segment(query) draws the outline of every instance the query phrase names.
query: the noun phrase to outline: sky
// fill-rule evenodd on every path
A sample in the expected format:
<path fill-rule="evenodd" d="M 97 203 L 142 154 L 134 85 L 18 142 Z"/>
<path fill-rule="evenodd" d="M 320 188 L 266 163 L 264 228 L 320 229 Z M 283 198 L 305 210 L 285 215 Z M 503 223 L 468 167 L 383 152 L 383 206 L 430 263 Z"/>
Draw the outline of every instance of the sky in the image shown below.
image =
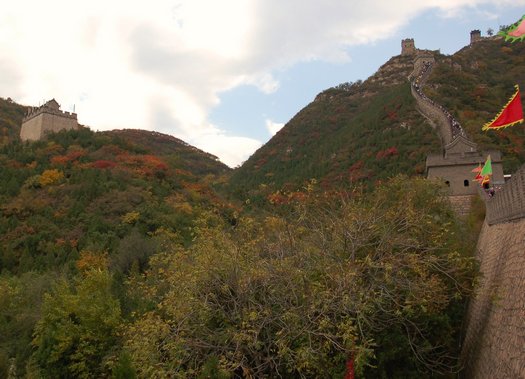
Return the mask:
<path fill-rule="evenodd" d="M 487 30 L 516 22 L 525 12 L 525 0 L 395 0 L 151 0 L 147 1 L 95 0 L 16 0 L 2 4 L 0 14 L 0 97 L 9 97 L 20 104 L 36 106 L 55 97 L 65 111 L 76 111 L 79 123 L 96 130 L 131 128 L 151 130 L 172 135 L 216 156 L 231 167 L 239 166 L 321 91 L 342 83 L 366 79 L 391 57 L 400 54 L 402 38 L 414 38 L 416 48 L 438 50 L 445 54 L 452 54 L 469 44 L 470 30 L 479 29 L 485 36 Z"/>

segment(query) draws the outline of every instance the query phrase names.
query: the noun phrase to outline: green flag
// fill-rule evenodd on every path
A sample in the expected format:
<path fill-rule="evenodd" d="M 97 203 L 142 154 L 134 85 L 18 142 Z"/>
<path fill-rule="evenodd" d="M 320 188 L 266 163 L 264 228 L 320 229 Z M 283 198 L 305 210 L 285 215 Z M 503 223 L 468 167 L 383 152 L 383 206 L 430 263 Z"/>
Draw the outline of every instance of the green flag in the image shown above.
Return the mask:
<path fill-rule="evenodd" d="M 489 154 L 487 158 L 487 159 L 480 173 L 481 176 L 483 177 L 488 175 L 492 175 L 492 171 L 491 158 Z"/>

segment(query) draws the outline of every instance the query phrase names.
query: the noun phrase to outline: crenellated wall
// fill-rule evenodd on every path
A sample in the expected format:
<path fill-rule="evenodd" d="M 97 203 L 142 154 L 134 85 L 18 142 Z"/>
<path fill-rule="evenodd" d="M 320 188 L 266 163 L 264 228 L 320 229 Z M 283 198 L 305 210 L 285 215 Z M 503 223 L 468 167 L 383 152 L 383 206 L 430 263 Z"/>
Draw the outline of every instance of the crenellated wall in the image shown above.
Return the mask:
<path fill-rule="evenodd" d="M 461 376 L 468 379 L 504 379 L 525 378 L 525 164 L 514 174 L 511 180 L 505 183 L 500 153 L 496 151 L 478 153 L 476 144 L 469 140 L 459 123 L 447 110 L 427 97 L 422 89 L 434 63 L 431 59 L 424 60 L 415 58 L 413 72 L 409 77 L 412 93 L 422 114 L 433 123 L 441 138 L 443 150 L 442 154 L 429 155 L 426 162 L 427 176 L 443 178 L 450 187 L 450 203 L 459 215 L 468 214 L 472 197 L 478 192 L 478 185 L 473 180 L 472 169 L 484 161 L 489 152 L 492 158 L 493 170 L 491 184 L 498 189 L 494 196 L 489 198 L 485 191 L 480 191 L 486 202 L 486 218 L 477 243 L 477 258 L 480 264 L 481 277 L 475 293 L 470 302 L 465 321 L 465 335 L 462 346 L 462 360 L 465 366 Z"/>

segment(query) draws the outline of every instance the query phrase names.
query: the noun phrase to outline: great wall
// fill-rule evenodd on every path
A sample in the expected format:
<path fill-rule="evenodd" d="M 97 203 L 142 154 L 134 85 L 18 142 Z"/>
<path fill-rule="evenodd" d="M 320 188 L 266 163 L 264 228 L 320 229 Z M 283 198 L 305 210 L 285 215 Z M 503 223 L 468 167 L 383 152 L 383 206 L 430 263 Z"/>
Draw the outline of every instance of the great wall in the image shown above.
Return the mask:
<path fill-rule="evenodd" d="M 447 109 L 425 95 L 423 90 L 436 62 L 432 51 L 416 49 L 412 39 L 402 40 L 402 55 L 414 55 L 414 69 L 408 78 L 411 84 L 411 92 L 416 102 L 418 110 L 429 122 L 436 131 L 440 139 L 442 148 L 442 153 L 427 155 L 426 166 L 427 178 L 443 180 L 449 187 L 449 198 L 455 211 L 462 216 L 468 214 L 473 197 L 478 196 L 478 185 L 473 179 L 472 169 L 485 162 L 488 155 L 492 157 L 493 174 L 491 181 L 493 186 L 500 188 L 504 183 L 504 175 L 500 151 L 478 151 L 477 145 L 469 138 L 461 125 Z"/>
<path fill-rule="evenodd" d="M 473 197 L 481 196 L 485 202 L 486 208 L 485 220 L 478 239 L 475 256 L 479 262 L 481 276 L 475 292 L 470 301 L 465 319 L 464 337 L 461 352 L 464 368 L 460 376 L 467 378 L 501 379 L 506 378 L 525 378 L 525 164 L 513 174 L 511 179 L 505 183 L 501 162 L 501 154 L 496 151 L 478 153 L 476 144 L 469 139 L 461 126 L 446 109 L 427 98 L 422 90 L 435 62 L 430 53 L 416 50 L 412 39 L 402 40 L 402 54 L 414 54 L 414 70 L 410 76 L 412 93 L 423 116 L 428 119 L 438 133 L 442 142 L 443 153 L 427 157 L 427 177 L 444 179 L 450 188 L 449 200 L 459 214 L 467 214 Z M 476 185 L 471 185 L 472 169 L 490 153 L 493 161 L 493 184 L 499 189 L 493 197 L 489 197 Z M 471 31 L 471 44 L 480 42 L 480 31 Z"/>

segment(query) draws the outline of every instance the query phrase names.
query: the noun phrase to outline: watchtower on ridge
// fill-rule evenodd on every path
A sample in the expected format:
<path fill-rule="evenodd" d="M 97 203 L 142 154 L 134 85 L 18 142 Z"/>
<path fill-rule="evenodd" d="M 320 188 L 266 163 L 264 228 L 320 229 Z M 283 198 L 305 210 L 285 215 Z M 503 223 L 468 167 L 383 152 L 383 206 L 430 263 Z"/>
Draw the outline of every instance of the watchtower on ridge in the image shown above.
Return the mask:
<path fill-rule="evenodd" d="M 449 186 L 451 195 L 474 195 L 478 193 L 478 183 L 474 181 L 475 174 L 472 170 L 485 162 L 489 153 L 491 157 L 493 175 L 491 179 L 491 185 L 496 186 L 501 186 L 505 183 L 501 155 L 499 151 L 495 150 L 478 153 L 477 144 L 465 137 L 459 134 L 452 142 L 445 146 L 443 154 L 431 154 L 427 156 L 426 164 L 427 178 L 440 178 Z"/>
<path fill-rule="evenodd" d="M 481 31 L 479 30 L 472 30 L 470 33 L 470 43 L 471 45 L 474 43 L 478 42 L 482 40 L 481 33 Z"/>
<path fill-rule="evenodd" d="M 78 129 L 77 115 L 76 113 L 64 112 L 60 110 L 60 105 L 54 98 L 39 107 L 30 107 L 22 122 L 20 137 L 22 141 L 32 140 L 33 141 L 40 140 L 45 134 L 49 133 L 58 132 L 62 130 Z"/>
<path fill-rule="evenodd" d="M 407 39 L 403 39 L 401 43 L 401 49 L 402 47 L 401 54 L 402 55 L 411 55 L 416 53 L 416 50 L 414 40 L 413 38 L 409 38 Z"/>

